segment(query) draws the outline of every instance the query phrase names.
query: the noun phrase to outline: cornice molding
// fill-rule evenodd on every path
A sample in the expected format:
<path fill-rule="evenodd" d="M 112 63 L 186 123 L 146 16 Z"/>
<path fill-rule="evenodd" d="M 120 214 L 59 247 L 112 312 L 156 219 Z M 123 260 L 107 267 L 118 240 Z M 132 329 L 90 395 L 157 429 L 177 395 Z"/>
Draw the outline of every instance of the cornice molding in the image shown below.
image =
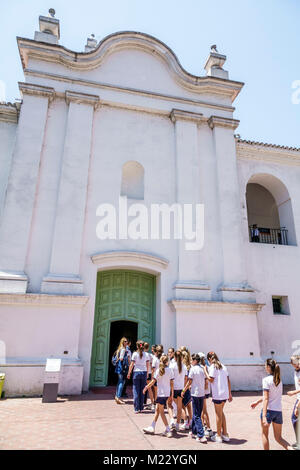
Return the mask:
<path fill-rule="evenodd" d="M 19 88 L 21 93 L 36 96 L 40 96 L 48 98 L 49 101 L 52 101 L 54 98 L 55 92 L 53 87 L 48 87 L 35 84 L 28 83 L 22 82 L 18 82 Z"/>
<path fill-rule="evenodd" d="M 184 110 L 176 109 L 172 109 L 170 116 L 171 121 L 174 123 L 177 121 L 186 121 L 193 122 L 197 124 L 199 124 L 207 122 L 207 120 L 203 115 L 202 113 L 197 113 Z"/>
<path fill-rule="evenodd" d="M 235 119 L 228 118 L 217 116 L 211 116 L 208 120 L 208 124 L 211 129 L 213 129 L 216 127 L 222 127 L 229 128 L 235 130 L 239 125 L 240 121 Z"/>
<path fill-rule="evenodd" d="M 64 75 L 30 69 L 25 69 L 24 72 L 25 76 L 43 78 L 55 81 L 76 84 L 80 86 L 86 86 L 110 91 L 142 96 L 148 98 L 183 103 L 188 105 L 205 107 L 220 110 L 227 112 L 232 113 L 236 110 L 233 106 L 214 103 L 207 101 L 188 98 L 145 90 L 108 84 L 92 80 L 89 80 L 76 77 L 71 77 Z M 124 108 L 127 106 L 123 102 L 119 104 Z"/>
<path fill-rule="evenodd" d="M 28 57 L 44 61 L 48 61 L 64 65 L 69 68 L 80 70 L 91 70 L 97 68 L 105 60 L 107 56 L 116 51 L 130 48 L 144 51 L 162 60 L 168 67 L 171 74 L 177 83 L 187 89 L 201 93 L 213 93 L 230 97 L 232 102 L 236 98 L 244 84 L 241 82 L 214 77 L 205 76 L 201 77 L 190 74 L 183 68 L 175 54 L 167 45 L 155 38 L 149 35 L 137 32 L 129 32 L 125 31 L 116 33 L 108 36 L 103 39 L 93 51 L 86 53 L 78 53 L 67 49 L 59 45 L 48 44 L 28 39 L 18 37 L 17 41 L 24 70 L 28 66 Z"/>
<path fill-rule="evenodd" d="M 0 103 L 0 121 L 3 122 L 15 124 L 18 122 L 19 110 L 16 105 L 9 103 Z"/>
<path fill-rule="evenodd" d="M 209 312 L 224 313 L 252 313 L 257 314 L 262 308 L 265 304 L 250 303 L 230 302 L 206 301 L 189 300 L 181 299 L 172 299 L 168 301 L 168 303 L 174 312 L 188 312 L 205 313 Z"/>
<path fill-rule="evenodd" d="M 252 143 L 240 142 L 236 141 L 237 156 L 238 160 L 246 160 L 281 164 L 291 166 L 300 166 L 300 150 L 298 149 L 293 150 L 293 149 L 270 145 L 268 147 L 266 144 Z"/>
<path fill-rule="evenodd" d="M 66 90 L 65 94 L 65 98 L 66 102 L 68 105 L 72 102 L 78 104 L 83 104 L 92 105 L 95 109 L 100 106 L 100 97 L 96 95 L 81 93 Z"/>
<path fill-rule="evenodd" d="M 143 265 L 149 265 L 160 269 L 165 269 L 168 267 L 169 261 L 164 258 L 148 253 L 143 252 L 127 251 L 113 251 L 109 252 L 105 252 L 96 254 L 91 256 L 92 263 L 100 267 L 103 265 L 108 266 L 106 265 L 125 262 L 132 263 L 132 265 L 139 265 L 143 268 Z"/>
<path fill-rule="evenodd" d="M 73 308 L 77 306 L 81 307 L 85 305 L 89 299 L 89 296 L 75 295 L 66 295 L 44 294 L 35 294 L 31 293 L 19 294 L 12 294 L 0 293 L 0 305 L 23 305 L 37 307 L 55 307 L 53 306 L 62 307 L 69 307 Z"/>

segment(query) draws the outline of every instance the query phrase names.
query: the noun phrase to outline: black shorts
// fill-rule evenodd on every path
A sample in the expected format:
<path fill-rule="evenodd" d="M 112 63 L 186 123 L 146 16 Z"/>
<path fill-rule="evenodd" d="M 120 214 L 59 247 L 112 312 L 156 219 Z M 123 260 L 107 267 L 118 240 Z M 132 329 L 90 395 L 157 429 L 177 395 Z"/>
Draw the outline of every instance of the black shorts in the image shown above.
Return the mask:
<path fill-rule="evenodd" d="M 210 394 L 206 394 L 205 397 L 205 399 L 209 399 L 210 398 Z"/>
<path fill-rule="evenodd" d="M 147 381 L 151 381 L 152 379 L 152 375 L 150 374 L 148 374 Z"/>
<path fill-rule="evenodd" d="M 164 405 L 165 406 L 169 397 L 157 397 L 156 402 L 158 404 Z"/>
<path fill-rule="evenodd" d="M 182 390 L 174 390 L 174 399 L 177 399 L 175 398 L 181 397 Z"/>
<path fill-rule="evenodd" d="M 218 400 L 214 399 L 212 400 L 214 404 L 219 404 L 226 403 L 227 400 L 226 399 L 224 400 Z"/>

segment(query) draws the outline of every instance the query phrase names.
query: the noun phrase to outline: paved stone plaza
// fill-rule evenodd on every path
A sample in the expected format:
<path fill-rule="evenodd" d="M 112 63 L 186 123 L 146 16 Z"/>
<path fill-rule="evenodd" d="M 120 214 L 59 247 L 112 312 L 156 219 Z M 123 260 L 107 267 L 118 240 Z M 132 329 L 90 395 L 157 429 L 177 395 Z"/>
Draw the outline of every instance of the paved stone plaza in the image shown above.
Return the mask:
<path fill-rule="evenodd" d="M 113 450 L 117 449 L 174 450 L 193 450 L 234 449 L 238 450 L 261 449 L 260 426 L 259 417 L 261 406 L 254 410 L 250 410 L 250 404 L 258 394 L 254 392 L 244 392 L 234 393 L 234 401 L 225 407 L 231 440 L 230 444 L 218 444 L 210 441 L 206 444 L 197 443 L 189 438 L 185 432 L 174 434 L 174 438 L 167 438 L 160 435 L 163 430 L 161 421 L 157 427 L 157 436 L 144 435 L 142 427 L 152 424 L 153 415 L 149 410 L 137 415 L 134 412 L 131 398 L 127 399 L 126 405 L 117 405 L 113 399 L 114 389 L 108 387 L 97 393 L 90 392 L 79 396 L 58 398 L 57 403 L 49 404 L 43 404 L 40 398 L 12 398 L 1 400 L 0 405 L 2 428 L 0 439 L 0 449 L 84 449 L 88 450 L 97 449 L 104 449 Z M 290 443 L 294 443 L 295 439 L 290 419 L 294 401 L 285 394 L 283 398 L 283 412 L 284 418 L 283 435 Z M 213 428 L 215 431 L 215 418 L 212 403 L 210 399 L 208 405 Z M 271 449 L 281 449 L 274 440 L 271 430 Z"/>

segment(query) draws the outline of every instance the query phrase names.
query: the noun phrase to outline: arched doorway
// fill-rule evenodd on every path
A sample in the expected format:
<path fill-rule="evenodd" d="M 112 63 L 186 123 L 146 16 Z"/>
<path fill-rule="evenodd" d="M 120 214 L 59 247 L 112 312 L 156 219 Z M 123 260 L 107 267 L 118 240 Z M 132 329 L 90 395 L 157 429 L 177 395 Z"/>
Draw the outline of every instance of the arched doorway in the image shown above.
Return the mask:
<path fill-rule="evenodd" d="M 110 328 L 109 351 L 109 358 L 111 358 L 116 350 L 122 337 L 126 337 L 131 343 L 131 349 L 133 352 L 137 340 L 138 330 L 138 323 L 130 321 L 125 321 L 116 321 L 111 323 Z M 117 375 L 115 372 L 115 368 L 109 360 L 108 367 L 108 376 L 107 385 L 115 385 L 117 382 Z"/>
<path fill-rule="evenodd" d="M 155 276 L 144 272 L 124 269 L 119 270 L 98 271 L 97 280 L 95 310 L 93 339 L 91 363 L 90 382 L 90 387 L 104 386 L 108 384 L 109 371 L 111 359 L 110 343 L 111 333 L 118 326 L 112 326 L 115 322 L 137 323 L 137 335 L 140 339 L 153 344 L 155 336 Z"/>
<path fill-rule="evenodd" d="M 253 241 L 254 228 L 258 228 L 257 236 L 255 241 L 262 243 L 293 245 L 297 245 L 291 198 L 286 187 L 279 179 L 272 175 L 263 173 L 253 175 L 248 182 L 246 192 L 247 213 L 250 241 Z"/>

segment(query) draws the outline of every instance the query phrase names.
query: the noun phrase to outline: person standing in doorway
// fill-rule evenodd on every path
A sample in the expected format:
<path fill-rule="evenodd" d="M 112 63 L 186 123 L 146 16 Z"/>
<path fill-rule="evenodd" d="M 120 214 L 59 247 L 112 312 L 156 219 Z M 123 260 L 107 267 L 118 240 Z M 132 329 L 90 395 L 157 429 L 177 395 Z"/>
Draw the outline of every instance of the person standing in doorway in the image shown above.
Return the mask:
<path fill-rule="evenodd" d="M 119 345 L 115 353 L 116 361 L 115 371 L 118 375 L 118 381 L 117 385 L 116 390 L 115 400 L 117 404 L 124 404 L 125 402 L 121 399 L 122 393 L 126 378 L 126 374 L 128 373 L 128 359 L 127 352 L 126 348 L 128 343 L 127 338 L 123 337 L 120 341 Z"/>
<path fill-rule="evenodd" d="M 131 362 L 128 373 L 127 377 L 129 381 L 132 372 L 133 370 L 133 387 L 134 407 L 135 413 L 139 413 L 143 410 L 144 406 L 144 398 L 143 391 L 146 385 L 147 381 L 147 372 L 149 365 L 149 356 L 145 353 L 144 348 L 144 342 L 140 340 L 136 344 L 136 351 L 132 355 Z"/>
<path fill-rule="evenodd" d="M 259 243 L 260 239 L 259 240 L 260 233 L 258 228 L 256 224 L 254 224 L 251 229 L 251 241 L 254 242 Z"/>
<path fill-rule="evenodd" d="M 127 377 L 128 371 L 129 365 L 130 367 L 132 353 L 131 352 L 131 342 L 128 337 L 127 342 L 128 340 L 126 348 L 128 360 L 128 367 L 126 371 L 125 377 L 125 381 L 122 393 L 122 398 L 128 398 L 127 391 L 126 393 L 127 385 Z"/>

